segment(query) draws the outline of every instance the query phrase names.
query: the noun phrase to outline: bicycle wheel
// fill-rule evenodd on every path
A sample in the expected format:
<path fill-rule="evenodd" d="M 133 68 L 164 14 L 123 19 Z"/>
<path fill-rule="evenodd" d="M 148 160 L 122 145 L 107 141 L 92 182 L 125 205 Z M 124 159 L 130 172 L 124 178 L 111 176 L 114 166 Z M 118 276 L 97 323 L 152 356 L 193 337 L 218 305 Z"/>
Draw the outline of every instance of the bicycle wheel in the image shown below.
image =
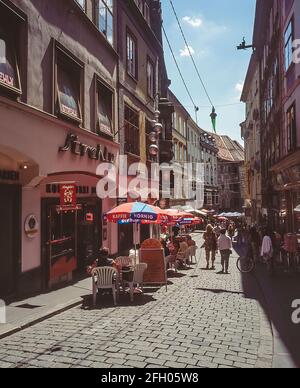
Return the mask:
<path fill-rule="evenodd" d="M 255 262 L 251 258 L 245 257 L 240 257 L 237 261 L 237 266 L 238 270 L 242 273 L 250 273 L 254 270 L 255 266 Z"/>

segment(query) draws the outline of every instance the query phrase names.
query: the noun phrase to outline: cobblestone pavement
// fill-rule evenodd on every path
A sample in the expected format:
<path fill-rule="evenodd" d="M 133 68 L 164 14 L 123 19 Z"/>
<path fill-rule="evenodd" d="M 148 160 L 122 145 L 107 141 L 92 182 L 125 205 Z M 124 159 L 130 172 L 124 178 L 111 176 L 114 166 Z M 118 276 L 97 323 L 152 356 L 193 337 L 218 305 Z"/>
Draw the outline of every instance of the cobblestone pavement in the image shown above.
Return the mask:
<path fill-rule="evenodd" d="M 212 368 L 216 367 L 227 368 L 233 367 L 240 368 L 271 367 L 272 362 L 273 344 L 270 328 L 255 297 L 255 293 L 259 292 L 253 280 L 248 277 L 247 285 L 235 268 L 235 258 L 232 258 L 230 275 L 217 275 L 215 271 L 202 270 L 206 265 L 202 251 L 201 259 L 194 269 L 181 272 L 181 277 L 171 278 L 167 293 L 164 287 L 153 294 L 148 294 L 138 300 L 134 306 L 127 303 L 115 308 L 108 304 L 103 308 L 92 310 L 76 308 L 62 314 L 0 341 L 0 367 L 63 367 L 124 368 L 128 367 L 147 368 L 155 367 L 172 368 Z"/>

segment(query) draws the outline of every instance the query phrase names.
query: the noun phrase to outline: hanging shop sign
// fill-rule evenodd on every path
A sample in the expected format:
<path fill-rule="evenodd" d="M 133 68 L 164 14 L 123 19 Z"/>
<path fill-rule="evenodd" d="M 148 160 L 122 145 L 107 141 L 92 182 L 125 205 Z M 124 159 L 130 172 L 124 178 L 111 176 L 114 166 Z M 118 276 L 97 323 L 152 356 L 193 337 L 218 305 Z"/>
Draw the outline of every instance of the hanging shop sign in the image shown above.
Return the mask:
<path fill-rule="evenodd" d="M 75 208 L 77 203 L 77 195 L 76 193 L 77 189 L 76 185 L 72 184 L 65 184 L 60 186 L 60 204 L 63 210 L 66 209 L 66 210 Z"/>
<path fill-rule="evenodd" d="M 71 133 L 66 137 L 65 145 L 59 148 L 59 152 L 66 152 L 70 151 L 73 154 L 82 157 L 88 156 L 87 157 L 92 160 L 97 160 L 101 162 L 114 163 L 115 161 L 115 155 L 109 152 L 107 148 L 102 146 L 99 144 L 92 146 L 83 143 L 79 141 L 79 137 L 76 135 Z"/>
<path fill-rule="evenodd" d="M 10 181 L 15 182 L 19 181 L 20 176 L 19 172 L 14 171 L 0 170 L 0 180 Z"/>
<path fill-rule="evenodd" d="M 39 230 L 39 224 L 35 215 L 30 215 L 26 218 L 24 227 L 25 233 L 27 237 L 32 239 L 32 238 L 36 237 L 37 234 Z"/>

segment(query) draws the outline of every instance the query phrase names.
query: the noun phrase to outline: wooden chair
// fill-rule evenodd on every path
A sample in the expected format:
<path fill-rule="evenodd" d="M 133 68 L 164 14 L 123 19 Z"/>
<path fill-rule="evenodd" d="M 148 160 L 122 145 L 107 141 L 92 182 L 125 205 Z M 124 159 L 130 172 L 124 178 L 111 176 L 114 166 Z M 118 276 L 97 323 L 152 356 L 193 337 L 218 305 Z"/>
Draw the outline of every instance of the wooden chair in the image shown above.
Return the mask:
<path fill-rule="evenodd" d="M 104 290 L 111 289 L 113 294 L 114 304 L 116 307 L 117 303 L 117 296 L 119 291 L 118 280 L 118 274 L 117 270 L 111 267 L 102 267 L 93 269 L 92 273 L 93 295 L 93 306 L 96 307 L 97 297 L 97 292 L 99 289 Z"/>

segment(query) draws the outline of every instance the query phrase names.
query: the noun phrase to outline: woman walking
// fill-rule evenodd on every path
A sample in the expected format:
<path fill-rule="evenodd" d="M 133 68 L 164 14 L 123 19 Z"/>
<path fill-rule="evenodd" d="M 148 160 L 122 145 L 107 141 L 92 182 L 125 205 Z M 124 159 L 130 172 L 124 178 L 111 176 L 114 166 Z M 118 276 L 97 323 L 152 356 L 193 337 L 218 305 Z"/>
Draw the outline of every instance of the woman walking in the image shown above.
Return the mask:
<path fill-rule="evenodd" d="M 221 274 L 229 274 L 228 269 L 229 271 L 229 263 L 230 257 L 232 253 L 232 241 L 230 237 L 226 235 L 226 229 L 222 229 L 224 230 L 221 230 L 221 234 L 218 240 L 218 248 L 220 252 L 221 256 L 221 260 L 222 268 Z"/>
<path fill-rule="evenodd" d="M 273 259 L 274 251 L 272 238 L 272 234 L 267 228 L 264 232 L 264 235 L 261 250 L 261 255 L 264 259 L 267 265 L 268 270 L 270 273 L 273 267 Z"/>
<path fill-rule="evenodd" d="M 210 258 L 212 262 L 212 266 L 211 269 L 215 271 L 215 263 L 217 247 L 217 236 L 213 228 L 211 224 L 207 225 L 206 231 L 204 234 L 204 247 L 206 251 L 207 269 L 211 268 L 210 267 Z"/>

